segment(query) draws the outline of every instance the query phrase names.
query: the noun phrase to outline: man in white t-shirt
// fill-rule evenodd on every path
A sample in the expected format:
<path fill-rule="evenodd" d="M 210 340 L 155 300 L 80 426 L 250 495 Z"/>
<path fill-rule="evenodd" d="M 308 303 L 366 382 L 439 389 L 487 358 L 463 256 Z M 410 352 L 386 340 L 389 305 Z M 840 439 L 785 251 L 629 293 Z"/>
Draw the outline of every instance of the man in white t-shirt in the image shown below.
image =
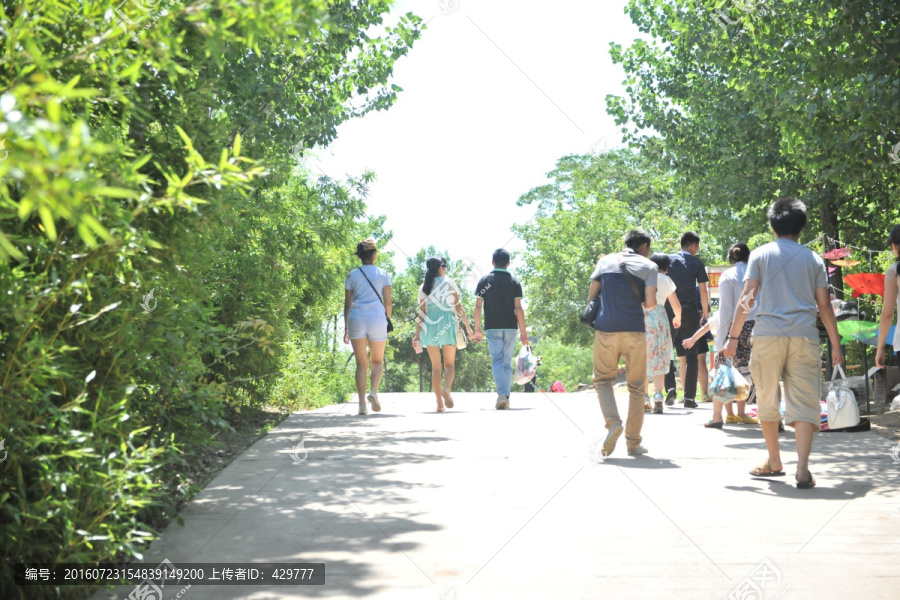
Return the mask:
<path fill-rule="evenodd" d="M 832 343 L 833 363 L 840 364 L 843 358 L 835 317 L 831 307 L 824 264 L 820 257 L 797 242 L 807 222 L 806 207 L 799 199 L 783 197 L 772 204 L 767 215 L 776 240 L 753 251 L 748 264 L 742 297 L 736 310 L 723 352 L 726 358 L 734 357 L 742 327 L 750 312 L 758 306 L 752 340 L 753 350 L 750 361 L 751 374 L 757 389 L 758 413 L 768 451 L 767 462 L 749 472 L 755 477 L 784 476 L 778 437 L 778 427 L 781 417 L 778 396 L 779 378 L 784 380 L 786 400 L 785 423 L 795 428 L 798 459 L 796 478 L 798 488 L 807 489 L 816 485 L 808 465 L 814 433 L 820 430 L 820 400 L 822 396 L 821 349 L 816 321 L 817 310 Z"/>

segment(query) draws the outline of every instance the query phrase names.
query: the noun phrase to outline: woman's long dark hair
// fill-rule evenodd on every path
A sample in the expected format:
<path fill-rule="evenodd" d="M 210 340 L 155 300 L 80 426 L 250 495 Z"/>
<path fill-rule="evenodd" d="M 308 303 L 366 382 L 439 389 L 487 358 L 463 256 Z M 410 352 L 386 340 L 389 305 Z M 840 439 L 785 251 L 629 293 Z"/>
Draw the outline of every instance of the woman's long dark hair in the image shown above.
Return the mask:
<path fill-rule="evenodd" d="M 423 286 L 423 291 L 426 296 L 430 295 L 433 289 L 435 278 L 439 275 L 439 270 L 445 263 L 443 259 L 438 256 L 427 258 L 426 265 L 427 270 Z"/>
<path fill-rule="evenodd" d="M 888 242 L 889 246 L 892 243 L 900 246 L 900 225 L 896 225 L 891 228 L 889 233 Z M 895 266 L 897 273 L 900 274 L 900 255 L 894 255 L 897 260 Z"/>

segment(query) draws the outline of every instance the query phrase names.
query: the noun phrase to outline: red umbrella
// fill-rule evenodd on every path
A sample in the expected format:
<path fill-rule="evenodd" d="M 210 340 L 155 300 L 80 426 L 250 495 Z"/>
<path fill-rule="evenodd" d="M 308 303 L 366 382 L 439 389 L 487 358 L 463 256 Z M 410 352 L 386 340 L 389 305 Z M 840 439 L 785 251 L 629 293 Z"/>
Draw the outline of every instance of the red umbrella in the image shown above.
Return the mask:
<path fill-rule="evenodd" d="M 858 274 L 846 275 L 843 279 L 853 289 L 852 298 L 856 298 L 864 294 L 876 294 L 884 296 L 885 290 L 885 278 L 883 273 L 859 273 Z"/>

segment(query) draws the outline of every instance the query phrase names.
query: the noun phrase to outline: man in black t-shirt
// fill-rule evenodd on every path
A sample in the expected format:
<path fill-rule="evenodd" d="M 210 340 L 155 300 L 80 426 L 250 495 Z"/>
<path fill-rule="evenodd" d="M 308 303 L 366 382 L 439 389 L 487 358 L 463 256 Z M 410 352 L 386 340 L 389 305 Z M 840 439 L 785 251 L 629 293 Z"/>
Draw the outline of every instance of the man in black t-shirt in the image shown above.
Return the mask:
<path fill-rule="evenodd" d="M 683 341 L 690 338 L 700 327 L 701 319 L 709 320 L 709 304 L 707 287 L 708 277 L 704 263 L 698 257 L 700 238 L 696 233 L 689 231 L 681 236 L 681 251 L 670 256 L 671 263 L 667 274 L 676 285 L 676 294 L 682 307 L 681 329 L 673 329 L 673 340 L 677 355 L 685 359 L 684 408 L 697 408 L 696 397 L 698 378 L 698 344 L 688 349 L 684 348 Z M 674 368 L 666 377 L 667 398 L 666 405 L 673 405 L 675 397 L 675 383 Z M 698 308 L 696 297 L 698 287 L 702 309 Z M 670 325 L 674 314 L 669 311 Z"/>
<path fill-rule="evenodd" d="M 476 305 L 474 315 L 475 341 L 479 342 L 486 336 L 492 361 L 492 372 L 498 395 L 495 405 L 496 409 L 506 409 L 510 403 L 510 392 L 512 381 L 512 360 L 515 349 L 516 333 L 517 329 L 523 346 L 529 346 L 522 303 L 522 286 L 507 270 L 510 260 L 510 252 L 501 248 L 494 251 L 492 263 L 495 269 L 479 281 L 476 290 Z M 485 321 L 484 334 L 481 329 L 481 316 L 484 307 Z"/>

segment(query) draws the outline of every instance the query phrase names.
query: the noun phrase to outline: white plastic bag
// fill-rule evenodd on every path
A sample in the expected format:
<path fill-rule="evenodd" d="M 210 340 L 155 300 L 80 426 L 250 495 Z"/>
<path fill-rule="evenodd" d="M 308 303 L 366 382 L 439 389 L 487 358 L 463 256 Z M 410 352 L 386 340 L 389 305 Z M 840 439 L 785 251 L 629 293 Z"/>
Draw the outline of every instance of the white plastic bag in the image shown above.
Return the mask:
<path fill-rule="evenodd" d="M 829 429 L 838 429 L 855 426 L 860 423 L 860 417 L 859 410 L 854 393 L 847 386 L 847 380 L 841 365 L 837 365 L 834 369 L 826 399 Z M 839 372 L 842 379 L 836 379 Z"/>
<path fill-rule="evenodd" d="M 732 364 L 731 359 L 726 359 L 725 364 L 716 369 L 712 382 L 709 388 L 710 393 L 713 399 L 720 402 L 727 403 L 747 400 L 750 392 L 750 385 L 747 381 Z"/>
<path fill-rule="evenodd" d="M 514 382 L 520 385 L 524 385 L 533 379 L 536 373 L 537 360 L 532 351 L 531 346 L 523 346 L 516 358 L 516 366 L 514 374 Z"/>

